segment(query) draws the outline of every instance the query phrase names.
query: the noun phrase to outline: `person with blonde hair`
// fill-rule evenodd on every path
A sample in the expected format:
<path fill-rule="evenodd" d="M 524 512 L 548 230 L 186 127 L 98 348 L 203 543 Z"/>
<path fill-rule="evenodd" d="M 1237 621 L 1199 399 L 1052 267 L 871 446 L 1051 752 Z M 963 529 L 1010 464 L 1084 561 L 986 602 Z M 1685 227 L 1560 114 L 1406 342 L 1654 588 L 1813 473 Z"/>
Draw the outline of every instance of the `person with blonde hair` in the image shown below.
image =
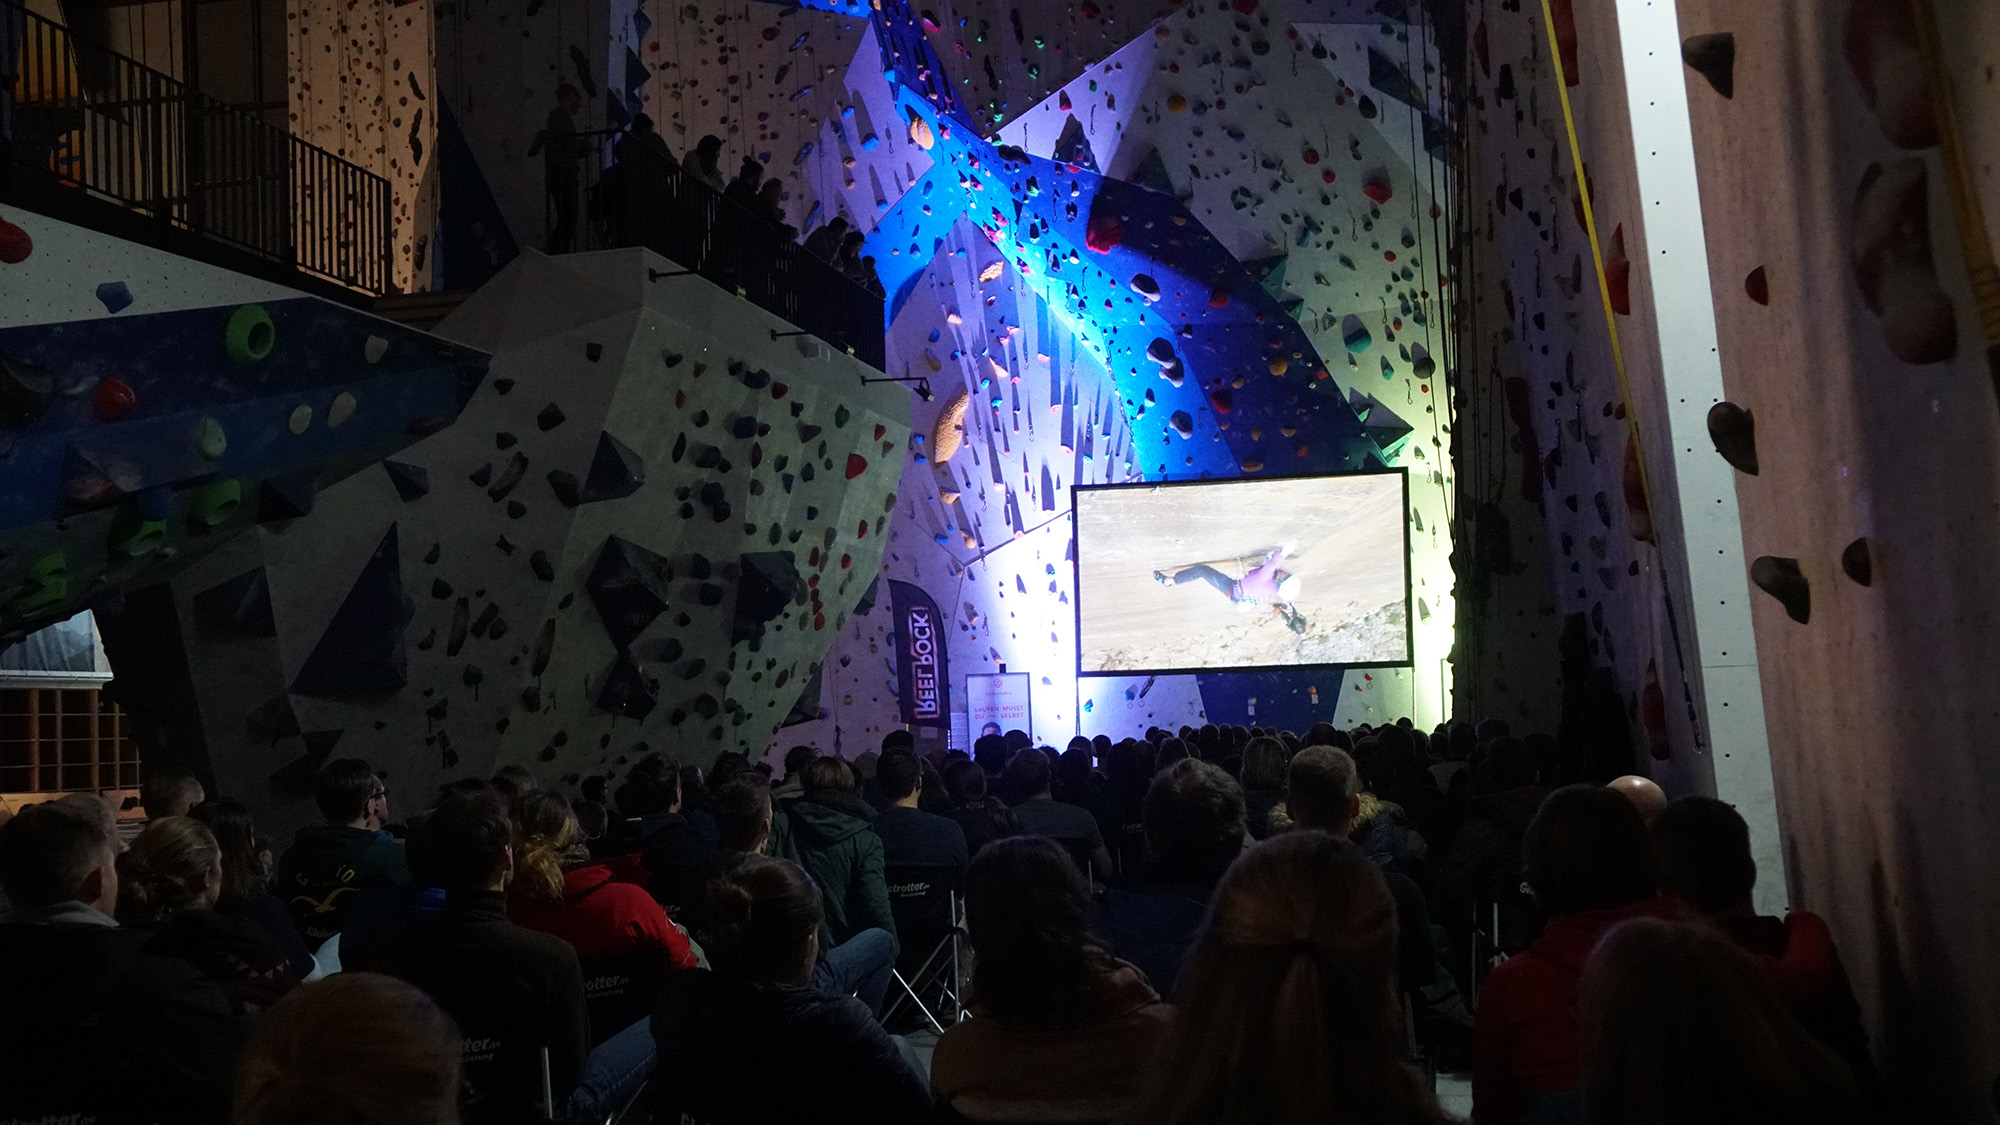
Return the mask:
<path fill-rule="evenodd" d="M 1581 983 L 1579 1013 L 1583 1045 L 1582 1114 L 1587 1125 L 1692 1125 L 1696 1123 L 1757 1122 L 1767 1125 L 1854 1125 L 1875 1119 L 1850 1067 L 1794 1020 L 1767 973 L 1723 934 L 1702 926 L 1644 918 L 1624 922 L 1610 931 L 1592 953 Z"/>
<path fill-rule="evenodd" d="M 307 985 L 290 994 L 263 1017 L 239 1065 L 231 1125 L 457 1125 L 461 1043 L 457 1027 L 422 991 L 391 976 L 350 972 Z"/>
<path fill-rule="evenodd" d="M 215 909 L 225 887 L 221 848 L 209 827 L 188 816 L 153 819 L 117 860 L 120 888 L 115 916 L 124 925 L 153 931 L 148 951 L 186 961 L 219 986 L 239 1013 L 255 1013 L 268 1008 L 303 979 L 284 953 L 255 923 L 222 914 Z"/>
<path fill-rule="evenodd" d="M 1255 845 L 1233 863 L 1216 889 L 1210 914 L 1181 975 L 1174 1021 L 1155 1056 L 1147 1084 L 1122 1120 L 1135 1125 L 1429 1124 L 1451 1121 L 1405 1056 L 1406 1032 L 1397 990 L 1397 914 L 1380 872 L 1354 844 L 1315 830 L 1296 830 Z"/>

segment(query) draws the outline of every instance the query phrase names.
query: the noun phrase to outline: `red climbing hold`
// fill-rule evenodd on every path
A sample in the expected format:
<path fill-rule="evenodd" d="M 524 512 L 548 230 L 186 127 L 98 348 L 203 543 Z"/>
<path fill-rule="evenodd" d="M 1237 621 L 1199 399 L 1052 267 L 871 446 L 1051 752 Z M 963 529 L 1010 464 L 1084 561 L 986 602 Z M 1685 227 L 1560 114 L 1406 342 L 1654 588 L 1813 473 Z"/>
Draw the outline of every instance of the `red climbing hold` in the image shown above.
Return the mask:
<path fill-rule="evenodd" d="M 1308 145 L 1303 152 L 1303 161 L 1308 165 L 1315 165 L 1319 163 L 1320 155 L 1316 149 Z"/>
<path fill-rule="evenodd" d="M 1239 13 L 1247 15 L 1253 13 L 1257 7 L 1257 0 L 1232 0 L 1232 7 Z"/>
<path fill-rule="evenodd" d="M 1209 304 L 1211 308 L 1223 308 L 1229 304 L 1230 296 L 1226 288 L 1216 288 L 1210 293 Z"/>
<path fill-rule="evenodd" d="M 1619 315 L 1631 316 L 1630 286 L 1631 264 L 1625 245 L 1621 223 L 1614 228 L 1605 265 L 1607 295 L 1614 312 Z"/>
<path fill-rule="evenodd" d="M 1578 58 L 1579 39 L 1573 9 L 1573 0 L 1552 0 L 1551 10 L 1554 33 L 1558 46 L 1560 62 L 1567 87 L 1575 87 L 1580 85 Z"/>
<path fill-rule="evenodd" d="M 1394 192 L 1387 171 L 1377 169 L 1368 173 L 1363 186 L 1363 193 L 1377 205 L 1385 205 L 1393 196 Z"/>
<path fill-rule="evenodd" d="M 846 479 L 851 480 L 855 479 L 868 469 L 868 461 L 858 453 L 850 453 L 846 467 Z"/>
<path fill-rule="evenodd" d="M 1770 298 L 1766 268 L 1760 265 L 1746 277 L 1745 286 L 1746 292 L 1750 299 L 1761 306 L 1768 306 Z"/>
<path fill-rule="evenodd" d="M 102 420 L 109 422 L 116 422 L 130 412 L 136 403 L 135 393 L 128 385 L 115 378 L 106 378 L 99 383 L 94 396 L 95 409 Z"/>
<path fill-rule="evenodd" d="M 789 389 L 788 384 L 781 382 L 772 382 L 770 390 L 773 400 L 780 400 L 788 393 Z"/>
<path fill-rule="evenodd" d="M 1233 396 L 1231 390 L 1224 388 L 1220 388 L 1209 392 L 1208 399 L 1210 404 L 1215 413 L 1222 415 L 1229 414 L 1233 408 Z"/>
<path fill-rule="evenodd" d="M 24 229 L 4 219 L 0 219 L 0 262 L 11 265 L 23 262 L 33 253 L 33 240 Z"/>
<path fill-rule="evenodd" d="M 846 569 L 850 568 L 852 560 L 849 554 L 842 554 L 840 562 L 841 569 Z"/>
<path fill-rule="evenodd" d="M 1122 220 L 1107 207 L 1093 205 L 1086 227 L 1086 246 L 1094 252 L 1105 253 L 1119 245 L 1123 236 Z"/>
<path fill-rule="evenodd" d="M 868 522 L 864 520 L 860 522 L 857 533 L 857 538 L 864 538 L 868 535 L 869 527 Z"/>
<path fill-rule="evenodd" d="M 874 428 L 874 439 L 878 441 L 882 440 L 886 433 L 886 426 L 882 424 L 876 424 Z"/>

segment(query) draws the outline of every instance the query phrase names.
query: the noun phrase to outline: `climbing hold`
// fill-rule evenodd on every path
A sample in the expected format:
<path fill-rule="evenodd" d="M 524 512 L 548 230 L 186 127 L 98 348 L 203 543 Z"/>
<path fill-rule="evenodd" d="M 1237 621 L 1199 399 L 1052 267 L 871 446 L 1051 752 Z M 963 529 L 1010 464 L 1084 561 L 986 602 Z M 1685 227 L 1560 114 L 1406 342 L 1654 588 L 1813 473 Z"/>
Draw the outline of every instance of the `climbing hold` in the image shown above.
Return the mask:
<path fill-rule="evenodd" d="M 1185 411 L 1176 410 L 1170 417 L 1170 423 L 1173 429 L 1183 438 L 1191 438 L 1194 429 L 1192 417 Z"/>
<path fill-rule="evenodd" d="M 326 416 L 326 423 L 329 428 L 338 428 L 351 418 L 357 406 L 357 401 L 352 393 L 343 391 L 335 396 L 328 408 Z"/>
<path fill-rule="evenodd" d="M 1753 561 L 1750 574 L 1753 583 L 1780 602 L 1792 619 L 1801 624 L 1809 623 L 1811 611 L 1811 594 L 1809 582 L 1803 574 L 1796 559 L 1783 557 L 1762 556 Z"/>
<path fill-rule="evenodd" d="M 1273 376 L 1282 376 L 1287 372 L 1289 364 L 1287 357 L 1281 355 L 1273 357 L 1269 362 L 1268 369 Z"/>
<path fill-rule="evenodd" d="M 0 356 L 0 425 L 12 427 L 24 426 L 39 417 L 53 402 L 55 395 L 54 377 L 37 365 Z"/>
<path fill-rule="evenodd" d="M 31 236 L 21 227 L 0 217 L 0 262 L 10 265 L 19 264 L 32 255 L 34 246 Z"/>
<path fill-rule="evenodd" d="M 130 386 L 117 378 L 104 378 L 99 382 L 93 397 L 93 404 L 100 419 L 107 422 L 116 422 L 130 413 L 136 403 L 136 396 Z"/>
<path fill-rule="evenodd" d="M 1883 318 L 1889 350 L 1902 362 L 1919 365 L 1943 362 L 1957 353 L 1958 335 L 1954 306 L 1936 276 L 1929 231 L 1928 167 L 1924 159 L 1914 158 L 1888 165 L 1872 164 L 1863 175 L 1854 211 L 1852 262 L 1858 284 L 1869 309 Z"/>
<path fill-rule="evenodd" d="M 1857 584 L 1864 587 L 1871 587 L 1873 576 L 1872 543 L 1866 536 L 1855 540 L 1844 549 L 1841 558 L 1841 565 L 1844 573 Z"/>
<path fill-rule="evenodd" d="M 383 337 L 371 335 L 364 342 L 364 360 L 371 364 L 378 363 L 386 354 L 389 348 L 389 342 Z"/>
<path fill-rule="evenodd" d="M 1130 285 L 1132 290 L 1150 303 L 1158 301 L 1162 295 L 1157 282 L 1149 275 L 1141 273 L 1133 276 Z"/>
<path fill-rule="evenodd" d="M 393 692 L 408 683 L 404 633 L 410 615 L 400 569 L 397 526 L 392 523 L 354 582 L 290 687 L 294 694 L 327 697 Z"/>
<path fill-rule="evenodd" d="M 1379 167 L 1369 171 L 1364 178 L 1363 193 L 1377 205 L 1384 205 L 1395 195 L 1388 171 Z"/>
<path fill-rule="evenodd" d="M 291 413 L 287 421 L 288 429 L 295 435 L 301 435 L 310 427 L 313 415 L 313 410 L 309 404 L 300 404 Z"/>
<path fill-rule="evenodd" d="M 189 506 L 189 520 L 198 530 L 210 530 L 228 521 L 241 506 L 242 494 L 240 481 L 224 480 L 209 485 L 196 492 Z"/>
<path fill-rule="evenodd" d="M 1636 442 L 1628 439 L 1625 452 L 1622 490 L 1630 518 L 1630 529 L 1633 539 L 1644 542 L 1654 542 L 1654 529 Z"/>
<path fill-rule="evenodd" d="M 224 346 L 230 360 L 243 365 L 253 364 L 266 359 L 275 346 L 276 332 L 274 321 L 262 307 L 254 304 L 241 305 L 231 316 L 224 331 Z"/>
<path fill-rule="evenodd" d="M 1760 472 L 1756 445 L 1754 417 L 1751 411 L 1726 401 L 1714 404 L 1707 416 L 1707 427 L 1716 450 L 1729 464 L 1748 475 L 1755 476 Z"/>
<path fill-rule="evenodd" d="M 868 469 L 868 461 L 858 453 L 850 453 L 847 460 L 845 472 L 846 479 L 852 480 L 863 474 Z"/>
<path fill-rule="evenodd" d="M 134 300 L 126 283 L 122 281 L 101 283 L 96 287 L 95 294 L 109 314 L 115 314 L 130 306 Z"/>
<path fill-rule="evenodd" d="M 1086 224 L 1086 247 L 1096 253 L 1107 253 L 1123 241 L 1123 222 L 1105 193 L 1100 192 L 1094 199 Z"/>
<path fill-rule="evenodd" d="M 402 500 L 406 502 L 420 498 L 428 494 L 430 487 L 427 468 L 389 460 L 385 460 L 381 464 Z"/>
<path fill-rule="evenodd" d="M 1760 265 L 1748 274 L 1745 281 L 1745 290 L 1750 299 L 1761 306 L 1768 306 L 1770 297 L 1766 268 Z"/>
<path fill-rule="evenodd" d="M 1365 322 L 1357 314 L 1348 314 L 1342 321 L 1342 337 L 1347 350 L 1353 354 L 1360 354 L 1373 345 L 1372 336 Z"/>
<path fill-rule="evenodd" d="M 1859 0 L 1849 5 L 1845 33 L 1845 54 L 1867 105 L 1873 110 L 1886 137 L 1899 148 L 1915 150 L 1926 149 L 1940 144 L 1940 129 L 1928 83 L 1929 68 L 1918 44 L 1910 4 L 1887 0 Z"/>
<path fill-rule="evenodd" d="M 1682 43 L 1682 54 L 1684 63 L 1702 75 L 1716 92 L 1726 99 L 1733 99 L 1733 72 L 1736 50 L 1733 33 L 1724 32 L 1691 36 Z"/>
<path fill-rule="evenodd" d="M 565 420 L 564 412 L 555 403 L 549 403 L 537 414 L 537 426 L 543 432 L 548 432 L 561 425 Z"/>
<path fill-rule="evenodd" d="M 316 495 L 318 469 L 309 469 L 266 479 L 260 485 L 256 521 L 262 523 L 299 518 L 308 515 L 312 512 Z"/>
<path fill-rule="evenodd" d="M 1631 314 L 1630 288 L 1631 264 L 1626 248 L 1621 223 L 1616 226 L 1610 240 L 1605 262 L 1605 274 L 1607 297 L 1615 313 L 1627 316 Z"/>
<path fill-rule="evenodd" d="M 277 635 L 267 576 L 263 567 L 259 567 L 195 594 L 192 600 L 193 605 L 210 623 L 242 636 L 269 638 Z"/>

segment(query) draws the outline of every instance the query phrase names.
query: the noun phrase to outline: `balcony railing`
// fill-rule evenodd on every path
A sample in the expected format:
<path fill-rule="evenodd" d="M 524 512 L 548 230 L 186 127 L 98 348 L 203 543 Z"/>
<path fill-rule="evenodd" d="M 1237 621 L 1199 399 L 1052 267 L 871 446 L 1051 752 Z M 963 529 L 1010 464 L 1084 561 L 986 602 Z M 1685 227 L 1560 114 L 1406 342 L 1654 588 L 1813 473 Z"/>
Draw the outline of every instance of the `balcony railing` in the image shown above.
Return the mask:
<path fill-rule="evenodd" d="M 583 138 L 602 145 L 600 156 L 587 162 L 586 185 L 580 193 L 581 248 L 608 248 L 643 245 L 746 299 L 881 371 L 886 364 L 884 298 L 805 249 L 775 224 L 743 207 L 666 160 L 634 158 L 618 166 L 618 175 L 607 177 L 597 170 L 607 168 L 613 133 L 584 133 Z"/>
<path fill-rule="evenodd" d="M 9 166 L 0 171 L 0 182 L 78 194 L 109 202 L 278 265 L 366 293 L 381 294 L 393 287 L 391 189 L 386 179 L 103 46 L 77 40 L 69 31 L 10 0 L 0 0 L 0 144 Z"/>

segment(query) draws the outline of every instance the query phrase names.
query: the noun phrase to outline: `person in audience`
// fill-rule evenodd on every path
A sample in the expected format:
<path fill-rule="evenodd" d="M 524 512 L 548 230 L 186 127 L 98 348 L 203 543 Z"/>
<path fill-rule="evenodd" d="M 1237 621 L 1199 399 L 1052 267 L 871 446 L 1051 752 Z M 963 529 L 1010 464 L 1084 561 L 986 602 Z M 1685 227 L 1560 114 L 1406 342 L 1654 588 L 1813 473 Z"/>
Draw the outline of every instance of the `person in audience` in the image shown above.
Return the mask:
<path fill-rule="evenodd" d="M 696 898 L 714 846 L 683 813 L 679 763 L 667 755 L 651 752 L 634 763 L 615 797 L 621 820 L 611 828 L 612 843 L 603 851 L 609 855 L 636 853 L 649 873 L 645 887 L 672 917 L 689 908 Z"/>
<path fill-rule="evenodd" d="M 849 220 L 844 216 L 836 215 L 826 223 L 812 231 L 803 242 L 804 249 L 809 253 L 829 263 L 833 262 L 849 229 Z"/>
<path fill-rule="evenodd" d="M 712 134 L 707 134 L 685 155 L 684 166 L 692 177 L 718 193 L 724 192 L 726 186 L 725 175 L 719 164 L 719 158 L 723 145 L 721 138 Z"/>
<path fill-rule="evenodd" d="M 775 818 L 770 784 L 753 770 L 740 771 L 717 787 L 712 795 L 711 805 L 718 827 L 718 848 L 707 875 L 710 880 L 732 863 L 730 858 L 753 854 L 764 854 L 774 826 Z"/>
<path fill-rule="evenodd" d="M 851 230 L 842 240 L 833 264 L 858 285 L 864 281 L 862 260 L 866 237 L 863 231 Z M 1010 755 L 1027 747 L 1011 745 L 1011 736 L 1007 750 Z M 1009 732 L 1010 736 L 1022 732 Z"/>
<path fill-rule="evenodd" d="M 877 783 L 889 807 L 875 817 L 874 828 L 883 845 L 885 869 L 904 867 L 945 868 L 962 873 L 969 859 L 965 833 L 958 823 L 949 818 L 925 812 L 919 808 L 923 770 L 921 760 L 908 750 L 891 748 L 882 755 L 876 773 Z"/>
<path fill-rule="evenodd" d="M 148 770 L 140 790 L 140 803 L 148 819 L 153 820 L 187 816 L 191 810 L 207 798 L 200 781 L 191 773 L 181 770 Z"/>
<path fill-rule="evenodd" d="M 784 205 L 785 191 L 782 179 L 773 177 L 762 182 L 756 196 L 757 212 L 780 231 L 788 242 L 797 239 L 797 230 L 788 223 Z"/>
<path fill-rule="evenodd" d="M 989 779 L 998 779 L 1004 770 L 1008 755 L 1005 739 L 996 729 L 995 733 L 983 734 L 974 743 L 972 759 Z M 997 724 L 986 724 L 997 728 Z"/>
<path fill-rule="evenodd" d="M 625 133 L 614 146 L 614 159 L 619 163 L 646 167 L 656 173 L 676 169 L 679 165 L 663 138 L 657 133 L 655 123 L 648 114 L 642 112 L 634 115 Z"/>
<path fill-rule="evenodd" d="M 682 802 L 680 811 L 698 837 L 712 846 L 718 837 L 718 829 L 709 806 L 710 787 L 701 767 L 688 763 L 681 766 L 679 778 Z"/>
<path fill-rule="evenodd" d="M 1672 905 L 1656 897 L 1659 867 L 1646 827 L 1629 801 L 1606 788 L 1577 784 L 1550 794 L 1526 830 L 1523 844 L 1526 880 L 1549 919 L 1539 938 L 1491 971 L 1479 992 L 1474 1034 L 1474 1122 L 1478 1125 L 1514 1125 L 1538 1111 L 1538 1104 L 1567 1096 L 1579 1083 L 1581 1050 L 1575 1012 L 1578 984 L 1586 960 L 1600 938 L 1617 923 L 1640 916 L 1672 916 Z"/>
<path fill-rule="evenodd" d="M 1650 824 L 1660 812 L 1668 806 L 1668 798 L 1659 785 L 1648 778 L 1636 775 L 1624 775 L 1609 782 L 1606 787 L 1620 793 L 1632 802 L 1644 821 Z"/>
<path fill-rule="evenodd" d="M 522 927 L 564 939 L 585 963 L 656 950 L 671 969 L 693 968 L 697 964 L 686 935 L 673 924 L 657 901 L 639 885 L 619 880 L 609 866 L 591 860 L 571 804 L 558 794 L 538 790 L 516 801 L 516 867 L 508 898 L 508 917 Z M 600 1035 L 616 1029 L 597 1029 Z"/>
<path fill-rule="evenodd" d="M 508 765 L 498 769 L 489 783 L 511 805 L 526 794 L 540 790 L 540 784 L 531 771 L 521 765 Z"/>
<path fill-rule="evenodd" d="M 1101 838 L 1109 849 L 1111 843 L 1119 838 L 1123 830 L 1122 806 L 1104 775 L 1094 768 L 1095 745 L 1079 735 L 1055 761 L 1053 795 L 1061 802 L 1083 808 L 1096 820 Z"/>
<path fill-rule="evenodd" d="M 1133 1125 L 1285 1125 L 1327 1122 L 1384 1125 L 1448 1122 L 1425 1081 L 1408 1063 L 1395 980 L 1397 934 L 1394 909 L 1379 872 L 1357 848 L 1324 832 L 1292 831 L 1253 846 L 1231 866 L 1215 892 L 1215 906 L 1188 961 L 1175 1016 L 1140 1094 L 1122 1120 Z"/>
<path fill-rule="evenodd" d="M 1164 996 L 1177 999 L 1176 983 L 1184 957 L 1205 915 L 1212 890 L 1245 845 L 1244 802 L 1240 785 L 1216 765 L 1186 758 L 1157 774 L 1147 793 L 1144 809 L 1145 864 L 1138 876 L 1105 892 L 1100 920 L 1116 954 L 1141 968 Z"/>
<path fill-rule="evenodd" d="M 1709 927 L 1638 918 L 1613 927 L 1591 954 L 1580 987 L 1582 1059 L 1581 1120 L 1629 1125 L 1681 1125 L 1692 1122 L 1795 1123 L 1799 1125 L 1855 1125 L 1875 1119 L 1862 1089 L 1841 1059 L 1797 1024 L 1768 976 L 1749 956 Z"/>
<path fill-rule="evenodd" d="M 988 794 L 988 774 L 978 761 L 951 762 L 944 770 L 944 782 L 953 802 L 949 815 L 959 826 L 965 836 L 968 852 L 975 855 L 990 842 L 1022 831 L 1018 819 L 1003 802 Z M 1004 748 L 995 746 L 996 752 L 1004 752 Z"/>
<path fill-rule="evenodd" d="M 410 837 L 404 848 L 410 879 L 406 885 L 378 884 L 356 893 L 344 919 L 338 943 L 332 948 L 336 958 L 328 962 L 329 971 L 369 970 L 378 945 L 385 935 L 442 913 L 445 905 L 444 879 L 425 850 L 426 838 L 417 828 L 428 815 L 428 811 L 412 819 Z M 505 802 L 488 782 L 477 779 L 468 779 L 444 790 L 439 801 L 483 794 Z"/>
<path fill-rule="evenodd" d="M 753 156 L 744 156 L 737 173 L 724 189 L 724 198 L 732 201 L 747 210 L 762 217 L 765 213 L 760 204 L 759 195 L 764 176 L 764 166 Z"/>
<path fill-rule="evenodd" d="M 886 297 L 886 290 L 880 278 L 877 266 L 877 258 L 873 255 L 863 255 L 860 260 L 858 273 L 860 284 L 878 298 Z"/>
<path fill-rule="evenodd" d="M 1748 825 L 1734 807 L 1714 798 L 1691 795 L 1668 804 L 1649 824 L 1659 857 L 1661 890 L 1678 904 L 1684 917 L 1706 923 L 1723 933 L 1756 961 L 1802 1026 L 1848 1064 L 1859 1082 L 1872 1088 L 1874 1072 L 1859 1007 L 1826 920 L 1810 911 L 1791 910 L 1782 918 L 1757 914 L 1752 900 L 1758 872 L 1751 852 Z"/>
<path fill-rule="evenodd" d="M 116 913 L 119 923 L 151 933 L 148 951 L 188 962 L 223 989 L 237 1012 L 250 1015 L 267 1009 L 303 978 L 269 937 L 253 923 L 224 915 L 214 909 L 223 891 L 224 873 L 220 848 L 213 833 L 202 823 L 186 816 L 152 820 L 117 861 L 120 890 Z"/>
<path fill-rule="evenodd" d="M 709 885 L 707 912 L 711 919 L 707 948 L 716 970 L 676 973 L 667 979 L 652 1025 L 660 1059 L 654 1120 L 809 1121 L 840 1125 L 894 1125 L 922 1121 L 930 1105 L 921 1068 L 909 1046 L 885 1034 L 864 1002 L 817 988 L 812 982 L 824 916 L 820 889 L 804 870 L 788 861 L 752 855 Z"/>
<path fill-rule="evenodd" d="M 472 1080 L 466 1105 L 469 1122 L 528 1122 L 559 1116 L 567 1108 L 574 1118 L 585 1121 L 614 1092 L 583 1083 L 589 1036 L 582 971 L 575 950 L 564 940 L 518 926 L 506 918 L 506 891 L 516 871 L 513 824 L 503 797 L 491 788 L 446 797 L 412 827 L 414 840 L 445 887 L 445 906 L 440 913 L 392 931 L 381 939 L 371 967 L 419 987 L 456 1021 L 467 1038 L 483 1041 L 484 1074 Z M 540 1071 L 539 1053 L 545 1047 L 552 1108 L 541 1107 L 506 1092 L 506 1087 Z"/>
<path fill-rule="evenodd" d="M 258 832 L 248 809 L 242 802 L 229 798 L 211 798 L 194 807 L 190 814 L 213 832 L 222 856 L 222 891 L 213 908 L 219 914 L 253 924 L 280 950 L 291 969 L 301 980 L 315 968 L 313 956 L 284 905 L 269 893 L 272 860 L 269 842 Z"/>
<path fill-rule="evenodd" d="M 73 796 L 31 806 L 0 826 L 0 882 L 13 909 L 0 917 L 0 996 L 5 996 L 5 1017 L 0 1019 L 0 1102 L 16 1121 L 145 1121 L 175 1125 L 216 1122 L 227 1115 L 232 1075 L 248 1027 L 219 988 L 188 963 L 147 951 L 151 935 L 118 925 L 118 841 L 113 813 L 95 796 Z"/>
<path fill-rule="evenodd" d="M 1283 802 L 1288 761 L 1283 743 L 1273 737 L 1253 738 L 1244 751 L 1240 780 L 1245 794 L 1247 828 L 1255 839 L 1263 839 L 1272 834 L 1271 811 Z"/>
<path fill-rule="evenodd" d="M 790 831 L 788 855 L 811 875 L 824 894 L 824 911 L 832 942 L 844 944 L 870 929 L 883 930 L 893 947 L 895 927 L 887 896 L 883 843 L 873 830 L 874 812 L 859 797 L 854 773 L 842 759 L 830 756 L 817 758 L 803 769 L 804 795 L 785 812 Z"/>
<path fill-rule="evenodd" d="M 366 887 L 383 884 L 402 886 L 410 882 L 403 846 L 382 830 L 388 816 L 388 789 L 364 759 L 339 759 L 325 765 L 315 779 L 313 796 L 326 824 L 302 827 L 280 860 L 276 893 L 286 904 L 302 936 L 314 949 L 339 932 L 353 896 Z"/>
<path fill-rule="evenodd" d="M 243 1055 L 236 1082 L 232 1125 L 458 1125 L 461 1041 L 457 1027 L 423 992 L 394 977 L 349 971 L 296 989 L 263 1017 Z"/>
<path fill-rule="evenodd" d="M 1376 782 L 1395 776 L 1391 750 L 1378 740 L 1362 739 L 1351 756 L 1363 788 L 1358 795 L 1358 808 L 1350 826 L 1349 837 L 1386 871 L 1392 871 L 1422 882 L 1426 875 L 1426 842 L 1404 807 L 1383 797 L 1373 788 Z"/>
<path fill-rule="evenodd" d="M 789 749 L 783 759 L 785 777 L 772 790 L 772 799 L 781 805 L 786 804 L 802 796 L 804 792 L 804 769 L 820 755 L 810 746 L 798 745 Z"/>
<path fill-rule="evenodd" d="M 1455 949 L 1471 949 L 1474 913 L 1498 906 L 1499 932 L 1487 935 L 1504 954 L 1520 950 L 1532 936 L 1542 908 L 1521 892 L 1525 833 L 1549 791 L 1540 784 L 1538 762 L 1523 741 L 1503 736 L 1489 744 L 1483 774 L 1492 791 L 1469 801 L 1446 856 L 1437 871 L 1435 888 L 1440 912 Z"/>
<path fill-rule="evenodd" d="M 1409 728 L 1397 723 L 1378 728 L 1373 737 L 1378 750 L 1364 753 L 1358 745 L 1354 756 L 1368 790 L 1383 801 L 1397 806 L 1428 848 L 1442 846 L 1448 811 L 1446 799 L 1429 772 L 1429 756 L 1418 747 L 1419 736 Z"/>
<path fill-rule="evenodd" d="M 1088 886 L 1064 849 L 1046 838 L 1021 836 L 999 841 L 981 851 L 965 876 L 967 922 L 974 953 L 969 1019 L 950 1027 L 938 1042 L 932 1061 L 932 1088 L 938 1099 L 966 1118 L 976 1121 L 1108 1122 L 1116 1119 L 1137 1092 L 1147 1065 L 1173 1013 L 1134 966 L 1115 958 L 1091 930 L 1092 906 Z"/>
<path fill-rule="evenodd" d="M 1085 808 L 1055 800 L 1052 794 L 1054 772 L 1048 756 L 1038 749 L 1029 748 L 1016 752 L 1007 765 L 1002 778 L 1003 785 L 1018 797 L 1013 809 L 1021 833 L 1054 839 L 1069 851 L 1080 867 L 1086 867 L 1107 877 L 1113 868 L 1097 819 Z"/>

